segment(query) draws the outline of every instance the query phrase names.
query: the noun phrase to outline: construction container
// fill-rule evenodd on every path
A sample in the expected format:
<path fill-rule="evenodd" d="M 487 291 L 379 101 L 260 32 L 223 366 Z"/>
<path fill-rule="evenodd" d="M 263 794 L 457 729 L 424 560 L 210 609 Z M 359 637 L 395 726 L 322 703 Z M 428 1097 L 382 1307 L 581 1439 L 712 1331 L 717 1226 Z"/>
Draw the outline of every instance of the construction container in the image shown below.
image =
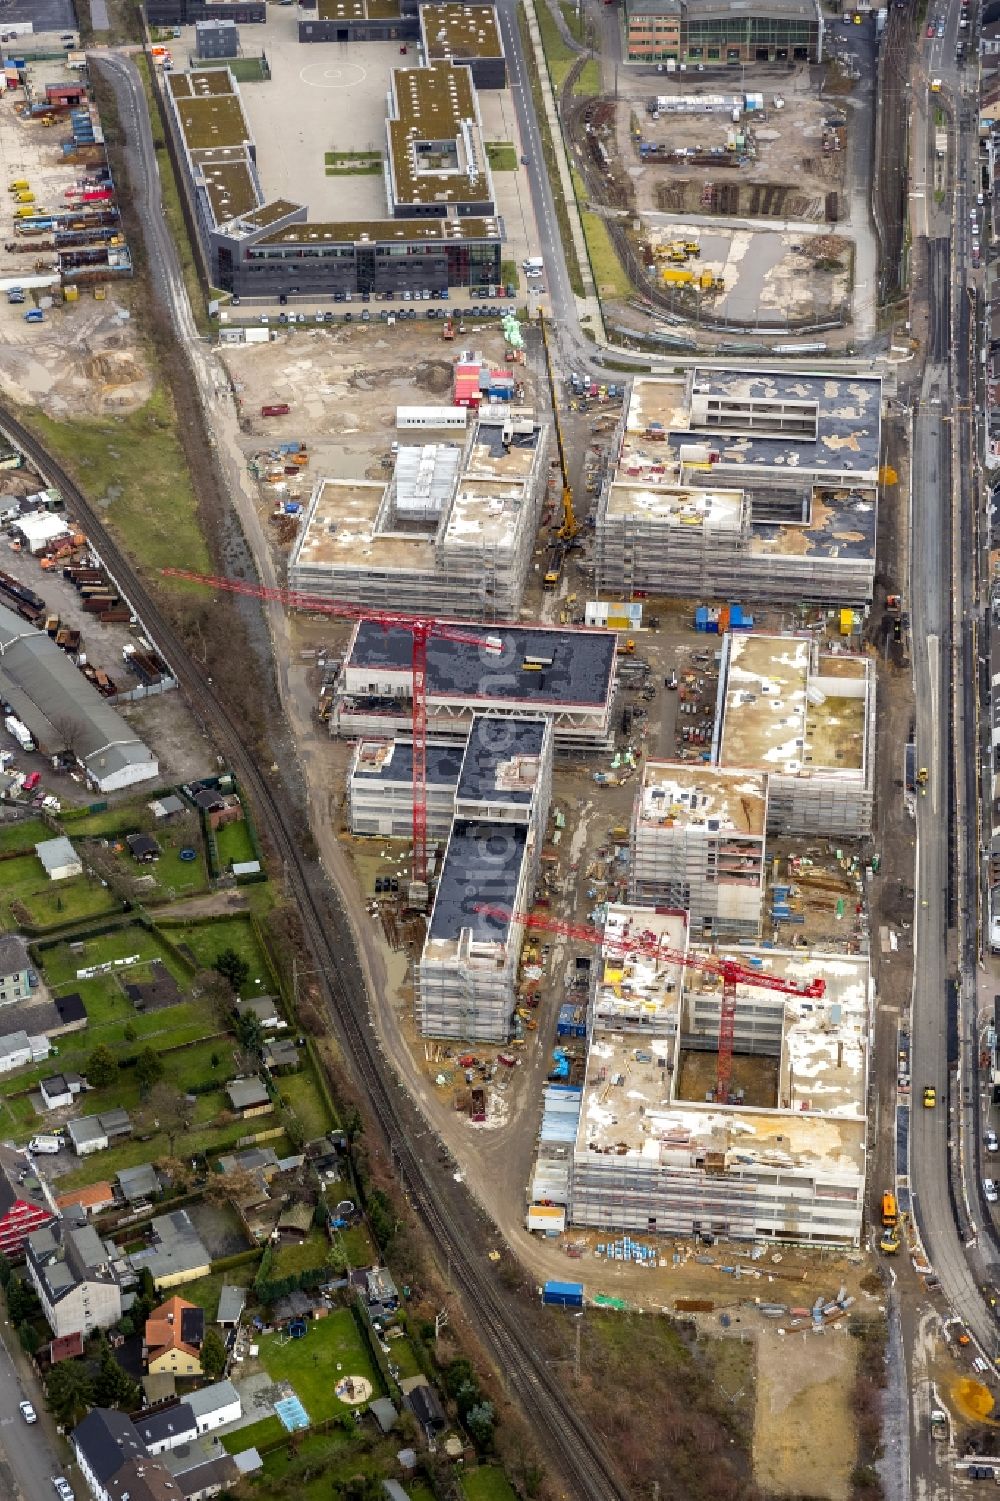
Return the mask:
<path fill-rule="evenodd" d="M 75 286 L 66 286 L 63 291 L 64 301 L 69 302 L 76 302 L 79 298 L 79 288 Z"/>
<path fill-rule="evenodd" d="M 547 1305 L 582 1309 L 584 1305 L 584 1290 L 582 1284 L 553 1280 L 545 1281 L 542 1291 L 542 1302 Z"/>

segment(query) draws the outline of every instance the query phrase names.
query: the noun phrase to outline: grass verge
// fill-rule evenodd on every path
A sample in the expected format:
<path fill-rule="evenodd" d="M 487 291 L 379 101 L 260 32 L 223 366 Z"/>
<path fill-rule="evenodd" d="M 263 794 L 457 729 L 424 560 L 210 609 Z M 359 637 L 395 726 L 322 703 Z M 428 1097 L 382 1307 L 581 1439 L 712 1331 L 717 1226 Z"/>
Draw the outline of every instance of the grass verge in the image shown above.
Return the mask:
<path fill-rule="evenodd" d="M 537 0 L 535 11 L 543 46 L 554 88 L 559 91 L 576 58 L 576 54 L 565 41 L 547 4 L 547 0 Z"/>
<path fill-rule="evenodd" d="M 599 96 L 601 92 L 601 76 L 598 61 L 594 58 L 590 58 L 584 65 L 573 86 L 573 93 L 577 96 Z"/>
<path fill-rule="evenodd" d="M 513 143 L 502 141 L 486 142 L 486 151 L 490 168 L 494 171 L 516 171 L 518 166 L 518 159 L 516 150 Z"/>
<path fill-rule="evenodd" d="M 159 107 L 146 58 L 136 53 L 134 60 L 142 78 L 148 107 L 161 187 L 161 196 L 165 218 L 177 249 L 185 285 L 196 323 L 202 335 L 209 332 L 211 327 L 205 303 L 205 297 L 181 202 L 180 189 L 166 144 Z"/>
<path fill-rule="evenodd" d="M 41 440 L 53 452 L 93 502 L 103 509 L 105 520 L 120 539 L 135 563 L 148 575 L 183 558 L 187 567 L 210 573 L 210 557 L 199 522 L 198 506 L 177 431 L 177 414 L 170 394 L 161 385 L 144 406 L 131 414 L 60 422 L 33 412 L 28 420 Z"/>

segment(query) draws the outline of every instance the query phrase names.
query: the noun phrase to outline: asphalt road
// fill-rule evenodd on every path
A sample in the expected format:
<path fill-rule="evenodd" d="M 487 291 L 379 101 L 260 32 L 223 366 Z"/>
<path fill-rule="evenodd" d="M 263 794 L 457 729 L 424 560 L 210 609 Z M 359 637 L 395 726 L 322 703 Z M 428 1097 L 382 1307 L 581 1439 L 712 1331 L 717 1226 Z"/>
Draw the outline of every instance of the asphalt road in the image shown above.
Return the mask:
<path fill-rule="evenodd" d="M 50 1478 L 57 1474 L 66 1474 L 58 1458 L 48 1427 L 48 1421 L 34 1392 L 25 1390 L 11 1355 L 4 1343 L 0 1343 L 0 1496 L 5 1501 L 40 1501 L 55 1494 Z M 40 1413 L 39 1422 L 29 1427 L 20 1414 L 18 1404 L 27 1396 Z M 3 1341 L 15 1339 L 14 1332 L 8 1324 L 3 1324 Z"/>

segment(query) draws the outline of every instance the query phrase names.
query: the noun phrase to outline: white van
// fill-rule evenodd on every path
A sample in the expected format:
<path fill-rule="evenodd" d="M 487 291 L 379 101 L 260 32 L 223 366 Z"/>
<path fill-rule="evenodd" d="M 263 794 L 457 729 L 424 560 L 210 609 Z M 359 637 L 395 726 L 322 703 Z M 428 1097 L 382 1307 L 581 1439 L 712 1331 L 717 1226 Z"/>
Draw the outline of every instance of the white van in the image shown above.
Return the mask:
<path fill-rule="evenodd" d="M 61 1143 L 58 1137 L 51 1135 L 39 1135 L 31 1139 L 28 1145 L 28 1151 L 37 1155 L 54 1155 L 60 1151 Z"/>

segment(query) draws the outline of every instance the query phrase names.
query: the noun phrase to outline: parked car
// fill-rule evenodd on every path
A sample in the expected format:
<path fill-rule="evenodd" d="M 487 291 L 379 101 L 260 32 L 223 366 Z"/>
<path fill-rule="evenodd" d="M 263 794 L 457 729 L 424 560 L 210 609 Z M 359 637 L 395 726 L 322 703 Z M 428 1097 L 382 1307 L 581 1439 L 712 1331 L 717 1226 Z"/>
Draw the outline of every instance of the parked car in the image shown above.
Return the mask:
<path fill-rule="evenodd" d="M 41 779 L 41 775 L 38 771 L 33 771 L 26 776 L 24 783 L 24 790 L 29 792 L 34 790 L 38 785 Z"/>
<path fill-rule="evenodd" d="M 984 1142 L 987 1152 L 993 1154 L 1000 1151 L 1000 1139 L 994 1129 L 988 1127 L 984 1133 Z"/>
<path fill-rule="evenodd" d="M 60 1475 L 51 1477 L 53 1486 L 62 1501 L 75 1501 L 74 1494 L 71 1487 L 65 1477 Z"/>
<path fill-rule="evenodd" d="M 988 1203 L 993 1204 L 1000 1202 L 1000 1191 L 995 1180 L 987 1178 L 983 1180 L 983 1188 L 984 1194 Z"/>
<path fill-rule="evenodd" d="M 19 1404 L 19 1409 L 24 1420 L 27 1424 L 31 1425 L 37 1423 L 37 1415 L 33 1406 L 30 1401 L 22 1400 Z"/>

